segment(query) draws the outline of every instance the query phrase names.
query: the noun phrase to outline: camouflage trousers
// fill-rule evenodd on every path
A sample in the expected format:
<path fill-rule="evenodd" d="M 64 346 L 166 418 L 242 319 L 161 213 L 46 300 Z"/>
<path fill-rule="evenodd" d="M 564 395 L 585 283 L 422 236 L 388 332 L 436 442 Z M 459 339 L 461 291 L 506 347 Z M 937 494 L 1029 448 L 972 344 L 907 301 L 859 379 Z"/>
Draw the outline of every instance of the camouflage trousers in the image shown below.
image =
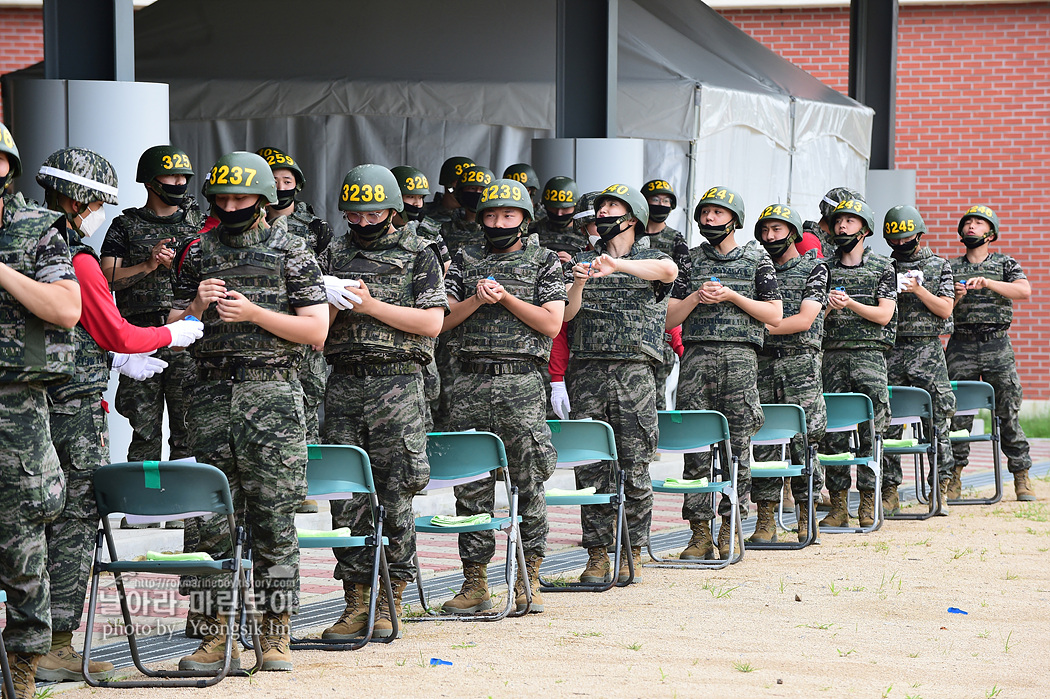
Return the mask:
<path fill-rule="evenodd" d="M 756 352 L 752 345 L 744 343 L 687 343 L 681 362 L 676 407 L 680 410 L 717 410 L 725 416 L 729 427 L 732 455 L 738 458 L 738 480 L 737 485 L 739 516 L 744 520 L 747 516 L 751 486 L 750 465 L 750 439 L 763 425 L 763 416 L 757 385 L 758 373 Z M 683 518 L 690 521 L 711 520 L 715 515 L 713 494 L 688 494 L 684 496 Z M 693 479 L 705 477 L 712 478 L 711 453 L 684 454 L 684 478 Z M 725 517 L 730 515 L 731 502 L 723 495 L 718 506 L 718 515 Z"/>
<path fill-rule="evenodd" d="M 429 364 L 423 366 L 424 393 L 425 399 L 425 423 L 426 431 L 432 431 L 434 427 L 434 422 L 433 409 L 440 399 L 441 391 L 441 377 L 438 371 L 436 360 L 432 359 Z"/>
<path fill-rule="evenodd" d="M 307 348 L 305 355 L 300 366 L 299 377 L 303 388 L 307 444 L 320 444 L 319 427 L 319 411 L 324 400 L 327 376 L 327 365 L 322 351 Z"/>
<path fill-rule="evenodd" d="M 299 549 L 294 520 L 295 510 L 305 497 L 307 456 L 302 388 L 297 381 L 200 381 L 191 398 L 186 419 L 196 460 L 220 468 L 228 478 L 239 524 L 246 526 L 252 547 L 254 587 L 260 610 L 297 612 L 299 600 Z M 200 521 L 196 550 L 221 558 L 232 555 L 233 545 L 227 534 L 226 517 L 214 516 Z M 223 591 L 207 580 L 190 577 L 183 579 L 181 591 L 203 599 L 203 608 L 223 610 Z"/>
<path fill-rule="evenodd" d="M 65 492 L 65 479 L 51 438 L 47 394 L 43 386 L 38 384 L 0 383 L 0 482 L 4 483 L 0 491 L 0 588 L 7 593 L 6 612 L 7 623 L 3 635 L 7 650 L 14 653 L 43 654 L 50 650 L 52 631 L 51 599 L 47 552 L 46 526 L 62 511 Z"/>
<path fill-rule="evenodd" d="M 127 454 L 128 461 L 160 460 L 162 456 L 162 439 L 164 411 L 167 405 L 169 434 L 169 459 L 185 458 L 192 454 L 185 425 L 186 400 L 184 390 L 196 384 L 196 364 L 188 351 L 162 348 L 156 351 L 156 357 L 167 362 L 169 366 L 161 373 L 142 381 L 138 381 L 124 375 L 120 375 L 115 398 L 115 406 L 118 413 L 128 419 L 133 431 Z"/>
<path fill-rule="evenodd" d="M 995 391 L 995 413 L 1000 421 L 1000 446 L 1007 459 L 1008 470 L 1012 473 L 1024 472 L 1031 468 L 1032 463 L 1027 439 L 1019 422 L 1019 414 L 1022 402 L 1022 387 L 1016 369 L 1014 353 L 1009 336 L 985 340 L 956 334 L 952 336 L 947 345 L 946 358 L 949 377 L 953 380 L 980 380 L 991 384 Z M 967 466 L 970 447 L 969 443 L 953 444 L 954 465 Z M 953 421 L 953 429 L 971 429 L 974 416 L 960 416 Z"/>
<path fill-rule="evenodd" d="M 632 546 L 644 546 L 648 543 L 652 516 L 653 494 L 649 466 L 654 457 L 658 439 L 657 394 L 652 367 L 650 363 L 615 360 L 590 360 L 571 358 L 566 373 L 566 388 L 570 399 L 572 419 L 595 419 L 605 421 L 611 426 L 615 436 L 618 460 L 575 467 L 577 488 L 595 487 L 598 493 L 615 493 L 618 469 L 623 469 L 625 476 L 625 513 Z M 587 548 L 613 545 L 616 508 L 611 505 L 581 505 L 582 545 Z"/>
<path fill-rule="evenodd" d="M 92 480 L 95 470 L 110 461 L 108 423 L 101 395 L 54 403 L 51 408 L 51 434 L 66 480 L 65 506 L 57 518 L 47 527 L 48 569 L 51 581 L 52 628 L 57 632 L 72 631 L 79 627 L 84 605 L 98 520 Z"/>
<path fill-rule="evenodd" d="M 449 421 L 453 408 L 450 397 L 454 382 L 459 371 L 459 362 L 453 357 L 452 338 L 452 332 L 440 334 L 436 340 L 435 362 L 438 373 L 438 395 L 430 400 L 432 429 L 436 431 L 449 431 Z"/>
<path fill-rule="evenodd" d="M 557 456 L 551 442 L 551 431 L 547 424 L 542 377 L 539 370 L 521 374 L 490 375 L 462 372 L 457 375 L 451 394 L 453 412 L 449 419 L 453 431 L 474 429 L 493 432 L 504 442 L 511 484 L 518 488 L 518 513 L 521 517 L 520 534 L 526 556 L 544 556 L 549 528 L 543 483 L 554 473 Z M 455 487 L 457 516 L 494 512 L 497 482 L 491 477 Z M 459 554 L 464 562 L 488 564 L 495 554 L 495 531 L 483 531 L 459 534 Z"/>
<path fill-rule="evenodd" d="M 805 411 L 807 440 L 810 445 L 815 445 L 824 437 L 827 420 L 826 405 L 823 396 L 823 383 L 821 379 L 821 354 L 816 351 L 806 351 L 777 358 L 759 355 L 758 360 L 758 389 L 762 403 L 799 405 Z M 761 478 L 752 481 L 752 494 L 755 501 L 767 501 L 780 500 L 783 478 Z M 782 460 L 780 446 L 755 446 L 754 451 L 757 460 Z M 805 464 L 805 456 L 802 438 L 796 437 L 790 442 L 789 449 L 791 464 Z M 796 502 L 804 502 L 807 497 L 807 480 L 801 476 L 791 480 L 791 489 Z M 811 465 L 813 472 L 813 493 L 819 495 L 824 483 L 824 469 L 817 458 Z"/>
<path fill-rule="evenodd" d="M 882 435 L 889 424 L 890 414 L 885 355 L 881 350 L 869 349 L 825 350 L 822 365 L 822 377 L 825 393 L 862 393 L 870 398 L 873 405 L 875 430 Z M 826 466 L 826 481 L 829 492 L 849 490 L 851 482 L 850 466 Z M 826 435 L 820 446 L 819 452 L 830 454 L 849 451 L 849 433 L 832 433 Z M 858 467 L 857 490 L 875 490 L 875 476 L 867 467 Z M 866 425 L 861 425 L 858 454 L 871 454 L 872 437 Z"/>
<path fill-rule="evenodd" d="M 384 507 L 383 535 L 390 541 L 385 550 L 391 577 L 398 580 L 413 581 L 416 573 L 414 563 L 416 543 L 412 505 L 413 496 L 424 488 L 429 481 L 429 465 L 426 454 L 425 403 L 422 373 L 417 371 L 409 374 L 361 377 L 334 373 L 329 377 L 325 399 L 325 443 L 357 445 L 368 453 L 379 503 Z M 360 494 L 349 500 L 331 501 L 333 527 L 349 527 L 356 537 L 374 533 L 371 510 L 367 494 Z M 334 549 L 337 560 L 334 577 L 347 583 L 370 584 L 372 556 L 366 548 Z"/>
<path fill-rule="evenodd" d="M 934 426 L 937 430 L 938 480 L 943 481 L 951 478 L 954 461 L 948 434 L 952 417 L 955 411 L 955 397 L 950 385 L 944 352 L 938 337 L 919 338 L 908 338 L 898 337 L 897 343 L 887 356 L 888 385 L 916 387 L 926 390 L 931 396 L 934 420 L 932 426 L 928 420 L 923 420 L 923 431 L 926 436 L 932 435 Z M 886 455 L 883 460 L 883 481 L 885 486 L 899 486 L 903 479 L 900 455 Z M 887 439 L 900 439 L 904 430 L 904 425 L 890 425 L 884 434 Z"/>

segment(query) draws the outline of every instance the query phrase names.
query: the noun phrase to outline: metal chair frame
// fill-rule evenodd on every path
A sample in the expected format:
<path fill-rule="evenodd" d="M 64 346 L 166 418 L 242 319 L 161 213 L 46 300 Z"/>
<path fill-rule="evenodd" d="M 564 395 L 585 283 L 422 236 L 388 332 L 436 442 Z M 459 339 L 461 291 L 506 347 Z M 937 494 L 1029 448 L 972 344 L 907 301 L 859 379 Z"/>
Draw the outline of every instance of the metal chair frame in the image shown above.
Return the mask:
<path fill-rule="evenodd" d="M 813 484 L 813 462 L 815 449 L 809 445 L 806 427 L 806 415 L 801 406 L 790 404 L 762 404 L 764 419 L 763 427 L 751 438 L 752 447 L 759 445 L 780 445 L 782 460 L 790 461 L 790 443 L 794 437 L 801 435 L 805 457 L 803 464 L 789 464 L 789 468 L 781 469 L 756 467 L 752 452 L 751 478 L 790 478 L 798 477 L 807 479 L 807 499 L 805 503 L 796 503 L 799 508 L 806 507 L 808 514 L 808 527 L 804 541 L 759 543 L 749 542 L 746 547 L 757 550 L 796 550 L 804 548 L 816 540 L 816 529 Z M 777 518 L 782 528 L 787 529 L 783 521 L 783 494 L 781 490 Z"/>
<path fill-rule="evenodd" d="M 901 386 L 889 386 L 891 425 L 910 425 L 918 443 L 911 447 L 889 447 L 883 441 L 883 455 L 912 455 L 916 482 L 916 496 L 920 503 L 929 505 L 927 512 L 916 513 L 884 514 L 885 518 L 891 520 L 925 520 L 936 515 L 940 508 L 940 493 L 938 487 L 932 487 L 927 491 L 927 476 L 937 478 L 939 458 L 938 449 L 938 429 L 933 419 L 932 397 L 922 388 Z M 927 435 L 921 420 L 928 420 L 931 426 L 931 434 Z M 929 475 L 925 466 L 927 462 L 929 467 Z"/>
<path fill-rule="evenodd" d="M 881 467 L 882 445 L 882 437 L 875 429 L 874 410 L 870 397 L 860 393 L 824 393 L 828 417 L 826 433 L 843 432 L 850 432 L 850 451 L 854 454 L 853 458 L 840 461 L 823 461 L 826 470 L 829 466 L 855 466 L 859 474 L 859 468 L 866 467 L 873 471 L 875 478 L 875 515 L 873 525 L 866 527 L 839 527 L 821 526 L 821 532 L 836 533 L 868 533 L 879 529 L 885 520 L 881 500 L 882 471 Z M 872 437 L 872 454 L 867 456 L 857 455 L 860 441 L 859 426 L 866 422 Z"/>
<path fill-rule="evenodd" d="M 991 498 L 962 498 L 949 501 L 949 505 L 988 505 L 997 503 L 1003 498 L 1003 485 L 1000 442 L 1000 420 L 995 411 L 995 391 L 992 385 L 982 381 L 952 381 L 951 386 L 956 398 L 956 416 L 965 415 L 976 415 L 982 408 L 990 411 L 990 431 L 984 434 L 961 437 L 950 437 L 950 443 L 975 442 L 990 442 L 992 447 L 995 491 Z"/>

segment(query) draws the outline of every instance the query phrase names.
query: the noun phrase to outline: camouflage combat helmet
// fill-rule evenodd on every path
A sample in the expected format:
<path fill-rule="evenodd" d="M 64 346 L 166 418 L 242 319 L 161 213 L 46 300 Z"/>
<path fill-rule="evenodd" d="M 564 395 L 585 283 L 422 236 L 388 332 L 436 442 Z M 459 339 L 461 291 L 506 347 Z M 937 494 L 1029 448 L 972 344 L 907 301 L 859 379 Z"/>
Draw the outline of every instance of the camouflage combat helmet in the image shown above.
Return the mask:
<path fill-rule="evenodd" d="M 651 180 L 643 185 L 642 190 L 642 194 L 647 198 L 657 195 L 666 195 L 670 197 L 671 202 L 670 206 L 672 210 L 677 208 L 677 197 L 673 188 L 670 183 L 664 180 Z"/>
<path fill-rule="evenodd" d="M 392 168 L 391 172 L 396 179 L 403 197 L 408 196 L 424 196 L 430 194 L 429 183 L 428 179 L 422 171 L 416 168 L 409 166 L 403 165 Z"/>
<path fill-rule="evenodd" d="M 213 203 L 216 196 L 222 194 L 258 194 L 271 204 L 277 204 L 277 195 L 276 184 L 269 164 L 258 154 L 242 151 L 234 151 L 221 157 L 211 169 L 206 183 L 208 200 Z"/>
<path fill-rule="evenodd" d="M 194 174 L 189 157 L 183 150 L 171 145 L 158 145 L 146 149 L 139 158 L 136 173 L 136 182 L 146 184 L 154 180 L 157 176 L 182 174 L 189 180 Z"/>
<path fill-rule="evenodd" d="M 716 186 L 711 188 L 704 193 L 694 209 L 694 221 L 700 224 L 700 213 L 703 206 L 710 205 L 721 207 L 733 213 L 736 219 L 735 230 L 743 227 L 745 215 L 745 206 L 741 195 L 735 191 L 722 186 Z"/>
<path fill-rule="evenodd" d="M 296 182 L 296 192 L 301 191 L 305 184 L 305 176 L 297 162 L 290 156 L 278 149 L 270 147 L 262 147 L 255 152 L 264 159 L 272 170 L 282 169 L 286 169 L 292 172 Z"/>
<path fill-rule="evenodd" d="M 596 214 L 605 200 L 610 199 L 616 199 L 623 202 L 627 207 L 630 213 L 638 220 L 640 229 L 644 230 L 648 223 L 649 213 L 648 203 L 638 190 L 630 186 L 622 184 L 613 184 L 601 191 L 594 199 L 593 208 Z"/>
<path fill-rule="evenodd" d="M 571 178 L 563 176 L 557 176 L 549 179 L 543 188 L 542 201 L 543 206 L 548 209 L 555 209 L 574 208 L 579 198 L 578 184 Z"/>
<path fill-rule="evenodd" d="M 835 187 L 827 192 L 819 204 L 819 208 L 822 218 L 827 217 L 835 208 L 839 203 L 845 200 L 864 201 L 864 197 L 857 191 L 844 187 Z"/>
<path fill-rule="evenodd" d="M 833 228 L 837 218 L 843 215 L 850 214 L 857 216 L 863 220 L 865 228 L 869 233 L 874 232 L 875 224 L 875 217 L 873 211 L 869 205 L 863 201 L 858 199 L 845 199 L 837 204 L 833 211 L 827 216 L 829 225 Z"/>
<path fill-rule="evenodd" d="M 573 224 L 576 230 L 580 230 L 589 223 L 594 222 L 596 216 L 594 206 L 594 201 L 600 192 L 594 191 L 582 195 L 577 202 L 573 216 Z"/>
<path fill-rule="evenodd" d="M 399 182 L 391 171 L 381 165 L 373 164 L 363 164 L 352 168 L 345 176 L 340 190 L 339 207 L 340 211 L 369 212 L 390 209 L 400 213 L 404 210 L 404 206 Z"/>
<path fill-rule="evenodd" d="M 760 226 L 765 221 L 778 220 L 786 223 L 793 228 L 793 233 L 790 237 L 791 242 L 799 243 L 802 239 L 802 221 L 798 212 L 793 208 L 780 204 L 771 204 L 764 209 L 761 214 L 755 225 L 754 232 L 756 240 L 761 240 L 760 231 Z"/>
<path fill-rule="evenodd" d="M 62 194 L 79 203 L 86 204 L 96 201 L 114 205 L 118 203 L 118 185 L 116 172 L 111 163 L 98 153 L 82 148 L 73 147 L 59 150 L 49 155 L 39 169 L 36 178 L 39 185 L 44 188 Z"/>
<path fill-rule="evenodd" d="M 448 187 L 453 187 L 456 183 L 464 168 L 468 166 L 475 165 L 473 159 L 463 156 L 452 156 L 444 161 L 441 167 L 438 181 L 441 186 Z"/>
<path fill-rule="evenodd" d="M 479 217 L 484 210 L 493 208 L 508 207 L 518 208 L 524 211 L 526 221 L 531 221 L 534 216 L 531 198 L 525 185 L 517 180 L 507 178 L 495 180 L 483 190 L 477 210 Z"/>
<path fill-rule="evenodd" d="M 928 232 L 924 222 L 916 207 L 908 205 L 899 205 L 890 209 L 885 215 L 883 234 L 887 240 L 899 240 L 916 235 L 921 235 Z"/>
<path fill-rule="evenodd" d="M 8 182 L 21 175 L 22 167 L 18 150 L 12 135 L 5 124 L 0 123 L 0 153 L 5 153 L 8 157 L 10 168 L 8 175 L 0 182 L 0 192 L 4 189 Z"/>
<path fill-rule="evenodd" d="M 539 189 L 539 183 L 538 177 L 532 166 L 526 163 L 517 163 L 507 167 L 501 176 L 505 179 L 513 179 L 523 184 L 528 189 Z"/>
<path fill-rule="evenodd" d="M 491 184 L 495 178 L 493 173 L 489 168 L 472 163 L 463 167 L 461 172 L 455 181 L 455 187 L 468 186 L 476 186 L 484 188 Z"/>
<path fill-rule="evenodd" d="M 959 235 L 962 236 L 963 232 L 963 222 L 970 217 L 977 217 L 986 220 L 989 224 L 991 228 L 991 233 L 997 240 L 999 231 L 999 218 L 996 212 L 988 206 L 978 204 L 968 208 L 960 218 L 957 228 Z"/>

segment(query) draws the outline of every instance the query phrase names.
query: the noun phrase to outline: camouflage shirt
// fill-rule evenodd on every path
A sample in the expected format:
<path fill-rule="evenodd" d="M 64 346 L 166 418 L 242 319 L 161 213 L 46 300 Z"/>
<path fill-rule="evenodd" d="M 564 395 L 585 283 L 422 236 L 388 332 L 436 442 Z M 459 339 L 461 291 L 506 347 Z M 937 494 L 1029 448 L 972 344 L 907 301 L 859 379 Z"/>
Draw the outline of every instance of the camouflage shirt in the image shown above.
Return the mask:
<path fill-rule="evenodd" d="M 297 201 L 292 213 L 287 217 L 288 231 L 304 238 L 310 250 L 317 256 L 328 247 L 333 235 L 331 226 L 324 220 L 315 215 L 313 209 L 307 202 Z"/>
<path fill-rule="evenodd" d="M 687 298 L 693 290 L 692 274 L 694 268 L 691 255 L 683 237 L 679 234 L 675 239 L 672 258 L 679 268 L 679 275 L 672 285 L 671 298 L 682 300 Z M 781 296 L 774 267 L 768 255 L 764 255 L 756 265 L 755 270 L 755 299 L 763 301 L 780 300 Z M 697 288 L 703 283 L 699 281 Z M 709 245 L 706 241 L 703 245 Z"/>
<path fill-rule="evenodd" d="M 562 271 L 562 266 L 555 252 L 550 252 L 545 265 L 546 270 L 537 281 L 534 294 L 532 299 L 521 299 L 534 305 L 541 306 L 546 303 L 554 301 L 567 301 L 567 296 Z M 463 265 L 462 254 L 458 252 L 454 255 L 445 280 L 446 293 L 457 302 L 475 294 L 475 289 L 465 290 L 463 284 L 462 269 Z"/>

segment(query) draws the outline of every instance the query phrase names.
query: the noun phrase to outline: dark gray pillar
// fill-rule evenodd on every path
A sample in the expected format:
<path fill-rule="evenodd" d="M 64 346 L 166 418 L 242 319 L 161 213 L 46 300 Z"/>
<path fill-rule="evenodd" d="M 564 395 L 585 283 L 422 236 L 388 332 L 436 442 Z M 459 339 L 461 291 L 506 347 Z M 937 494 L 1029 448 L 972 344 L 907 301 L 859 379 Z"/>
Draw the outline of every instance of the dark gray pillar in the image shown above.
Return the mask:
<path fill-rule="evenodd" d="M 851 0 L 850 17 L 849 96 L 874 109 L 870 169 L 894 169 L 896 65 L 898 20 L 898 0 Z"/>
<path fill-rule="evenodd" d="M 617 81 L 618 23 L 618 0 L 558 0 L 557 13 L 556 136 L 560 138 L 603 138 L 616 137 L 618 128 L 616 103 Z"/>
<path fill-rule="evenodd" d="M 46 79 L 134 81 L 134 53 L 133 0 L 44 0 L 44 66 Z"/>

